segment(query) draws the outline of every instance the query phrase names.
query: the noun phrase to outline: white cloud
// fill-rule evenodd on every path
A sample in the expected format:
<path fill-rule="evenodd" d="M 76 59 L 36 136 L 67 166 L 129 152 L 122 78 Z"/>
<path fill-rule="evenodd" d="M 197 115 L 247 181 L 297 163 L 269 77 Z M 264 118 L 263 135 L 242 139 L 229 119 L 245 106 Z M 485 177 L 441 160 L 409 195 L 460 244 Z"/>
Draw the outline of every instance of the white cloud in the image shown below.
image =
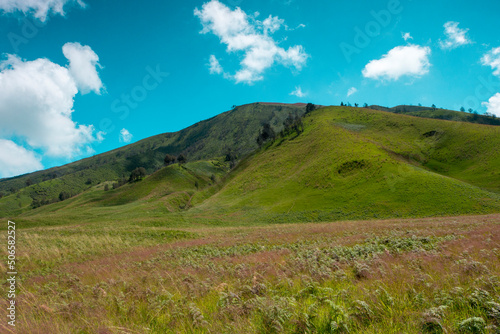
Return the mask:
<path fill-rule="evenodd" d="M 432 50 L 428 47 L 424 47 L 411 44 L 407 46 L 399 46 L 392 49 L 380 59 L 370 61 L 365 67 L 362 72 L 364 77 L 379 80 L 397 80 L 403 76 L 408 76 L 419 77 L 427 73 L 430 67 L 429 56 Z"/>
<path fill-rule="evenodd" d="M 223 69 L 218 60 L 214 55 L 211 55 L 210 57 L 209 64 L 209 68 L 210 74 L 219 74 L 223 73 Z"/>
<path fill-rule="evenodd" d="M 102 131 L 98 131 L 96 135 L 96 138 L 95 138 L 97 142 L 102 142 L 105 138 L 106 132 Z"/>
<path fill-rule="evenodd" d="M 120 134 L 119 138 L 120 142 L 129 143 L 131 140 L 133 136 L 127 129 L 123 128 L 120 132 Z"/>
<path fill-rule="evenodd" d="M 103 139 L 103 132 L 94 137 L 94 126 L 78 124 L 72 120 L 74 98 L 78 91 L 80 79 L 75 78 L 69 69 L 42 58 L 31 61 L 25 61 L 14 55 L 8 55 L 6 60 L 0 61 L 0 138 L 7 139 L 14 136 L 26 143 L 26 149 L 38 149 L 46 156 L 70 158 L 93 151 L 90 145 L 94 141 Z M 90 71 L 96 72 L 95 67 L 87 66 L 82 60 L 82 65 Z"/>
<path fill-rule="evenodd" d="M 350 87 L 347 93 L 347 97 L 348 97 L 354 94 L 358 91 L 355 87 L 351 87 L 351 89 Z"/>
<path fill-rule="evenodd" d="M 100 68 L 101 67 L 98 62 L 99 58 L 95 52 L 88 46 L 83 46 L 78 43 L 66 43 L 63 47 L 63 55 L 69 60 L 69 64 L 68 68 L 77 85 L 77 88 L 84 94 L 93 91 L 99 95 L 103 85 L 96 70 L 96 67 Z"/>
<path fill-rule="evenodd" d="M 228 53 L 243 52 L 243 58 L 240 63 L 242 67 L 233 75 L 225 75 L 239 82 L 251 83 L 263 79 L 263 72 L 275 63 L 277 63 L 300 70 L 304 66 L 308 56 L 301 45 L 292 46 L 286 50 L 278 45 L 270 35 L 279 29 L 285 22 L 277 17 L 270 16 L 262 22 L 255 20 L 253 16 L 249 16 L 238 7 L 233 10 L 216 0 L 204 3 L 200 11 L 197 7 L 193 14 L 199 18 L 203 26 L 201 33 L 212 33 L 219 37 L 221 42 L 226 45 Z"/>
<path fill-rule="evenodd" d="M 486 108 L 487 106 L 487 112 L 495 115 L 498 117 L 500 117 L 500 93 L 496 93 L 495 95 L 490 98 L 488 102 L 483 102 L 482 105 L 484 105 Z"/>
<path fill-rule="evenodd" d="M 496 47 L 498 48 L 494 48 L 484 55 L 481 59 L 482 64 L 486 66 L 490 66 L 493 70 L 493 74 L 500 77 L 500 47 Z M 488 102 L 483 102 L 482 105 L 486 107 L 488 113 L 495 115 L 500 118 L 500 93 L 497 93 L 489 99 Z"/>
<path fill-rule="evenodd" d="M 82 7 L 86 7 L 85 3 L 81 0 L 0 0 L 0 10 L 1 10 L 7 13 L 11 13 L 16 11 L 20 11 L 27 15 L 32 15 L 36 18 L 40 19 L 41 21 L 45 21 L 49 13 L 56 14 L 63 16 L 65 15 L 64 7 L 68 4 L 76 4 Z"/>
<path fill-rule="evenodd" d="M 409 32 L 405 32 L 407 33 L 402 33 L 402 38 L 406 41 L 410 40 L 408 39 L 413 39 L 413 38 Z"/>
<path fill-rule="evenodd" d="M 482 64 L 486 66 L 490 66 L 494 71 L 493 74 L 499 76 L 500 76 L 500 47 L 496 48 L 494 48 L 483 56 L 481 60 Z"/>
<path fill-rule="evenodd" d="M 305 97 L 306 95 L 302 90 L 300 86 L 296 86 L 294 91 L 291 92 L 290 95 L 296 96 L 300 98 Z"/>
<path fill-rule="evenodd" d="M 463 45 L 471 44 L 471 42 L 466 35 L 469 29 L 462 29 L 458 28 L 459 23 L 457 22 L 450 21 L 444 24 L 446 40 L 440 42 L 441 48 L 446 49 L 453 49 Z"/>
<path fill-rule="evenodd" d="M 284 24 L 284 20 L 276 16 L 274 17 L 270 14 L 268 18 L 266 18 L 263 22 L 262 21 L 264 34 L 271 33 L 271 34 L 280 29 L 283 24 Z"/>
<path fill-rule="evenodd" d="M 35 156 L 34 152 L 29 151 L 23 147 L 16 144 L 10 140 L 0 139 L 0 178 L 9 177 L 42 169 L 43 167 L 39 159 Z"/>

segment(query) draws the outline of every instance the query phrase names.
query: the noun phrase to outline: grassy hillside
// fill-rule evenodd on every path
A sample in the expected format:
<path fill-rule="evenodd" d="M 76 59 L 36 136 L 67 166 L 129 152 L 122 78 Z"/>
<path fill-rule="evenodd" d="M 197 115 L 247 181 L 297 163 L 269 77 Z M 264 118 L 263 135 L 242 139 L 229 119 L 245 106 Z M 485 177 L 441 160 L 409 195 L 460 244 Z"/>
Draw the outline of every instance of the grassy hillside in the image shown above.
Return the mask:
<path fill-rule="evenodd" d="M 144 167 L 150 174 L 163 166 L 163 159 L 167 153 L 175 155 L 182 153 L 186 155 L 189 161 L 205 160 L 220 157 L 230 149 L 239 156 L 243 156 L 256 149 L 257 145 L 255 139 L 263 122 L 270 122 L 278 131 L 282 126 L 283 121 L 290 113 L 302 115 L 306 107 L 299 105 L 254 103 L 241 106 L 212 118 L 195 124 L 178 132 L 162 134 L 148 138 L 112 151 L 101 154 L 62 166 L 17 177 L 0 180 L 0 193 L 7 195 L 0 199 L 0 216 L 7 215 L 14 215 L 30 209 L 33 201 L 56 201 L 62 191 L 75 195 L 104 181 L 128 178 L 132 170 L 138 167 Z M 27 180 L 33 185 L 27 187 Z"/>
<path fill-rule="evenodd" d="M 227 165 L 220 160 L 193 162 L 184 166 L 174 165 L 161 169 L 144 180 L 104 193 L 102 184 L 72 199 L 27 212 L 20 216 L 21 221 L 29 226 L 39 224 L 64 224 L 66 220 L 95 223 L 99 221 L 134 221 L 138 223 L 162 226 L 183 226 L 193 224 L 248 224 L 278 222 L 298 222 L 377 218 L 438 216 L 500 212 L 500 174 L 497 168 L 500 164 L 500 127 L 426 119 L 360 108 L 328 107 L 316 110 L 304 118 L 305 131 L 299 135 L 293 134 L 270 143 L 245 159 L 229 174 Z"/>
<path fill-rule="evenodd" d="M 500 128 L 473 124 L 430 120 L 359 108 L 330 107 L 317 110 L 305 118 L 306 130 L 299 136 L 279 140 L 244 162 L 222 190 L 191 211 L 201 214 L 226 213 L 237 213 L 249 219 L 281 222 L 393 217 L 409 217 L 435 215 L 449 215 L 496 212 L 500 211 L 500 174 L 497 167 L 500 163 Z"/>
<path fill-rule="evenodd" d="M 191 208 L 191 199 L 196 192 L 212 187 L 226 175 L 229 169 L 228 164 L 217 160 L 186 163 L 182 165 L 174 164 L 163 168 L 140 181 L 129 183 L 116 189 L 103 190 L 107 183 L 109 187 L 112 182 L 106 182 L 96 186 L 75 197 L 59 202 L 28 211 L 16 218 L 24 227 L 35 226 L 64 225 L 69 222 L 92 223 L 122 224 L 126 222 L 132 222 L 139 223 L 148 222 L 154 225 L 168 225 L 172 226 L 185 223 L 185 220 L 177 215 Z"/>
<path fill-rule="evenodd" d="M 213 159 L 221 156 L 230 149 L 241 158 L 257 148 L 255 138 L 263 122 L 270 122 L 277 131 L 281 129 L 283 121 L 289 113 L 302 115 L 305 109 L 303 104 L 290 105 L 275 103 L 256 103 L 237 107 L 208 120 L 203 121 L 181 131 L 154 136 L 121 148 L 63 166 L 8 179 L 0 179 L 0 194 L 4 195 L 0 200 L 0 216 L 17 215 L 41 204 L 58 201 L 59 196 L 63 191 L 73 196 L 106 181 L 127 178 L 135 167 L 145 167 L 148 173 L 152 173 L 162 167 L 165 154 L 185 154 L 190 161 Z M 402 124 L 403 128 L 399 129 L 378 120 L 348 119 L 344 122 L 348 131 L 365 130 L 362 134 L 371 134 L 370 140 L 377 140 L 378 147 L 407 162 L 467 182 L 485 189 L 497 191 L 500 187 L 495 166 L 499 161 L 485 155 L 495 155 L 495 148 L 487 143 L 495 142 L 496 130 L 470 127 L 462 122 L 490 123 L 495 125 L 499 120 L 489 117 L 447 110 L 413 106 L 398 106 L 391 109 L 372 105 L 370 108 L 426 118 L 451 119 L 461 121 L 445 133 L 439 130 L 441 125 L 416 121 L 415 124 L 427 124 L 428 132 L 410 131 L 411 127 Z M 399 122 L 401 118 L 395 118 L 385 113 L 374 113 L 383 119 Z M 368 110 L 361 108 L 354 108 L 351 115 L 365 115 Z M 458 140 L 462 144 L 448 145 L 446 140 Z M 442 156 L 447 149 L 455 150 L 449 156 Z M 411 135 L 400 138 L 400 130 Z M 491 171 L 492 175 L 485 177 L 484 170 Z M 369 131 L 371 126 L 378 126 L 377 131 Z M 471 154 L 475 155 L 474 159 L 466 158 Z M 475 154 L 475 149 L 484 152 Z M 469 131 L 462 137 L 462 131 Z"/>

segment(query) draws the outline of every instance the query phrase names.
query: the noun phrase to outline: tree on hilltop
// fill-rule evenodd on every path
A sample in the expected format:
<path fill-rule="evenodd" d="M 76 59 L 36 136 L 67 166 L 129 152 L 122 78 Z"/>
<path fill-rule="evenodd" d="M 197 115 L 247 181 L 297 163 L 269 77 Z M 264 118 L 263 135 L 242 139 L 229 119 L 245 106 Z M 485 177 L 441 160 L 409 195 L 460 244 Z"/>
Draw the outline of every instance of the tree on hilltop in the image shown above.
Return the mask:
<path fill-rule="evenodd" d="M 316 106 L 314 104 L 310 103 L 309 102 L 306 106 L 306 111 L 305 113 L 307 114 L 311 112 L 316 109 Z"/>

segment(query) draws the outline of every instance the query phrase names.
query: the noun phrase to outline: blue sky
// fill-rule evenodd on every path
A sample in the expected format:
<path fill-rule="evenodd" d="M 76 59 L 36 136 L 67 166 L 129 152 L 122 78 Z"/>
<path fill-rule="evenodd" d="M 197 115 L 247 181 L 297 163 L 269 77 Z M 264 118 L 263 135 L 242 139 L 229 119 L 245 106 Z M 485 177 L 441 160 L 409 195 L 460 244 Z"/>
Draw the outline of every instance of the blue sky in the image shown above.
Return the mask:
<path fill-rule="evenodd" d="M 377 104 L 387 106 L 418 103 L 453 109 L 465 108 L 500 115 L 500 2 L 491 0 L 482 2 L 410 0 L 358 1 L 331 0 L 327 1 L 280 0 L 177 1 L 57 0 L 14 0 L 0 2 L 0 177 L 6 177 L 66 163 L 106 151 L 156 134 L 178 130 L 227 110 L 233 105 L 262 101 L 275 102 L 309 102 L 326 105 L 337 105 L 341 102 Z"/>

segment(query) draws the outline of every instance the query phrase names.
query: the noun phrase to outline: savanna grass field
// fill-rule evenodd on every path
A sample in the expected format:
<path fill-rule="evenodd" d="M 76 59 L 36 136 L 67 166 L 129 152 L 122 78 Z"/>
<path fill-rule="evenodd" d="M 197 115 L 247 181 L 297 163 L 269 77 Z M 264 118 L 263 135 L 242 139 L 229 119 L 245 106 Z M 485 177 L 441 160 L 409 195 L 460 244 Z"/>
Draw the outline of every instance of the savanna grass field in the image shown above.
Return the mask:
<path fill-rule="evenodd" d="M 18 261 L 18 318 L 15 331 L 3 321 L 0 328 L 2 333 L 281 333 L 498 333 L 500 324 L 500 214 L 438 218 L 377 220 L 237 227 L 192 225 L 173 229 L 123 221 L 122 225 L 99 223 L 70 223 L 66 225 L 23 228 L 17 229 Z M 7 301 L 1 298 L 2 320 L 6 318 Z M 2 284 L 2 296 L 6 295 L 7 284 Z M 8 271 L 2 261 L 1 271 Z M 7 254 L 3 248 L 1 256 L 6 258 Z"/>

